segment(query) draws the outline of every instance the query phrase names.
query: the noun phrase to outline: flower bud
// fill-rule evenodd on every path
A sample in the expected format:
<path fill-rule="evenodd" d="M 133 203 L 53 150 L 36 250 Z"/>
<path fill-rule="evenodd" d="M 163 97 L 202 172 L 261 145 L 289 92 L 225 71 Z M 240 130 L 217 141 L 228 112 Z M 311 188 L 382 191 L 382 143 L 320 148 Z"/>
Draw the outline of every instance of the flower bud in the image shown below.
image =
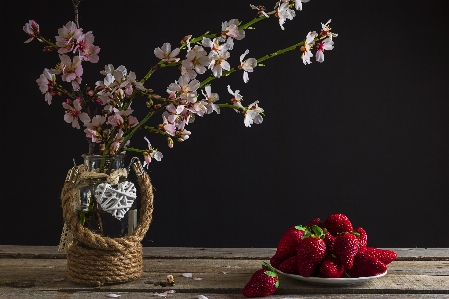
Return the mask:
<path fill-rule="evenodd" d="M 123 90 L 122 89 L 118 89 L 115 93 L 117 97 L 121 100 L 123 100 L 125 96 L 125 94 Z"/>
<path fill-rule="evenodd" d="M 171 137 L 167 137 L 168 145 L 169 148 L 173 148 L 174 144 L 174 142 L 172 138 Z"/>

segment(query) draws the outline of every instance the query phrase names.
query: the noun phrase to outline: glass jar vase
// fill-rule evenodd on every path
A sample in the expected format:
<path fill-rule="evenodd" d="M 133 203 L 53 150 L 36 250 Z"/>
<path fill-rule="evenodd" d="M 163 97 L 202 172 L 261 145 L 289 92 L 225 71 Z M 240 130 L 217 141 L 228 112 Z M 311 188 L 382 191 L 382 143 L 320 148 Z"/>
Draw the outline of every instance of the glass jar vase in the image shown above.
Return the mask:
<path fill-rule="evenodd" d="M 127 175 L 128 171 L 125 167 L 125 155 L 121 154 L 115 155 L 82 155 L 84 161 L 83 165 L 84 169 L 74 189 L 75 207 L 75 211 L 82 225 L 95 233 L 105 237 L 118 238 L 131 234 L 137 223 L 137 214 L 136 189 L 133 183 L 128 180 Z M 111 180 L 112 175 L 119 173 L 126 173 L 126 175 L 116 176 L 115 180 Z"/>

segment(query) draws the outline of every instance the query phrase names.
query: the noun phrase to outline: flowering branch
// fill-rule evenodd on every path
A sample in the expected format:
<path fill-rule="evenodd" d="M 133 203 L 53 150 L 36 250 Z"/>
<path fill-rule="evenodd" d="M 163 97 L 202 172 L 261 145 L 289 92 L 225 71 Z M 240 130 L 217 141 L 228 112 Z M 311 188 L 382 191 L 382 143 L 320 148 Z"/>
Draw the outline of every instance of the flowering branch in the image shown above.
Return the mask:
<path fill-rule="evenodd" d="M 82 62 L 98 63 L 100 48 L 93 45 L 94 37 L 91 31 L 84 33 L 79 26 L 78 7 L 81 0 L 72 0 L 75 14 L 75 22 L 69 22 L 58 30 L 58 35 L 54 43 L 42 37 L 37 23 L 31 20 L 22 28 L 30 36 L 26 43 L 35 39 L 46 44 L 45 51 L 57 50 L 61 62 L 53 69 L 46 69 L 36 81 L 48 104 L 51 104 L 53 96 L 65 95 L 70 98 L 61 104 L 65 110 L 64 120 L 75 128 L 80 129 L 79 119 L 83 122 L 89 145 L 89 153 L 92 154 L 97 146 L 101 154 L 113 154 L 130 151 L 143 153 L 146 166 L 153 158 L 159 161 L 162 157 L 162 153 L 152 147 L 150 141 L 144 137 L 148 144 L 148 149 L 129 148 L 130 139 L 141 129 L 164 136 L 167 140 L 169 148 L 173 147 L 173 138 L 181 142 L 187 140 L 192 133 L 184 128 L 198 117 L 215 112 L 219 114 L 221 108 L 230 108 L 244 115 L 244 126 L 249 127 L 263 122 L 264 111 L 256 101 L 246 107 L 242 105 L 243 97 L 238 90 L 233 91 L 228 85 L 228 91 L 232 96 L 229 102 L 224 104 L 215 103 L 219 100 L 219 95 L 212 92 L 210 83 L 216 79 L 243 70 L 243 81 L 247 83 L 251 72 L 264 61 L 293 50 L 300 50 L 304 65 L 310 64 L 313 56 L 311 50 L 316 49 L 315 59 L 319 62 L 324 62 L 324 51 L 333 49 L 333 37 L 336 37 L 329 26 L 330 20 L 322 25 L 321 32 L 310 31 L 303 41 L 259 58 L 245 58 L 249 50 L 240 55 L 240 64 L 231 68 L 228 61 L 235 42 L 245 38 L 245 31 L 260 21 L 272 17 L 277 18 L 283 31 L 286 20 L 292 20 L 296 15 L 296 11 L 302 11 L 302 4 L 310 0 L 277 0 L 273 11 L 268 11 L 262 6 L 249 5 L 257 11 L 257 16 L 245 24 L 236 19 L 222 22 L 221 30 L 217 33 L 206 32 L 202 35 L 194 38 L 187 34 L 181 41 L 178 48 L 172 49 L 171 43 L 165 43 L 160 47 L 154 49 L 154 54 L 159 60 L 139 82 L 134 72 L 130 72 L 122 65 L 116 68 L 109 63 L 100 73 L 104 75 L 104 79 L 95 83 L 95 87 L 81 86 L 83 71 Z M 181 73 L 179 78 L 166 87 L 167 97 L 162 97 L 151 89 L 147 89 L 144 85 L 156 71 L 166 67 L 178 67 Z M 137 96 L 147 97 L 146 105 L 149 110 L 145 117 L 140 121 L 132 115 L 131 104 Z M 160 111 L 162 122 L 154 126 L 147 125 L 148 121 Z M 57 82 L 58 79 L 73 85 L 70 92 Z M 208 70 L 212 73 L 200 81 L 197 77 L 206 73 Z M 186 50 L 185 58 L 177 58 L 181 50 Z"/>

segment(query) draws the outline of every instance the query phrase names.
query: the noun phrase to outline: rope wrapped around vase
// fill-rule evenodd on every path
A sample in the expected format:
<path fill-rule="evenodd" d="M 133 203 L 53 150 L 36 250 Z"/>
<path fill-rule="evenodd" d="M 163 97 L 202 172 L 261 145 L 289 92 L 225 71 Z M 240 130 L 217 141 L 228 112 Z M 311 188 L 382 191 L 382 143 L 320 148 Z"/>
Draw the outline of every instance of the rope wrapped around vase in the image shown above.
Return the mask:
<path fill-rule="evenodd" d="M 124 282 L 139 278 L 142 273 L 142 247 L 141 242 L 147 231 L 152 220 L 153 204 L 154 197 L 152 184 L 148 175 L 143 169 L 139 161 L 132 163 L 132 165 L 137 177 L 137 181 L 140 187 L 141 203 L 140 216 L 138 224 L 132 233 L 122 238 L 112 238 L 101 236 L 82 226 L 75 212 L 73 194 L 75 185 L 84 168 L 80 166 L 70 169 L 63 187 L 61 195 L 64 221 L 71 233 L 78 242 L 70 245 L 67 249 L 67 259 L 68 277 L 72 282 L 95 286 L 100 286 L 106 283 L 117 283 Z"/>

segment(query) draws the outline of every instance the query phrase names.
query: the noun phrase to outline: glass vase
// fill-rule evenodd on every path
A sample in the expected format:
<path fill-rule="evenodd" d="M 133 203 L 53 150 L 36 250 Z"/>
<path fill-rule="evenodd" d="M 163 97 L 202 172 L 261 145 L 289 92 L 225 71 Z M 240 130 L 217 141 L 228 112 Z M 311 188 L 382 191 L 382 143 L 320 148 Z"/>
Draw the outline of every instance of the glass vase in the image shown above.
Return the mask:
<path fill-rule="evenodd" d="M 119 177 L 118 181 L 110 185 L 107 179 L 114 171 L 125 169 L 125 155 L 121 154 L 116 155 L 82 155 L 84 162 L 84 173 L 88 172 L 79 180 L 74 189 L 75 207 L 76 213 L 82 225 L 95 233 L 105 237 L 116 238 L 120 238 L 131 233 L 137 224 L 137 203 L 135 199 L 129 209 L 130 210 L 124 211 L 128 208 L 119 209 L 120 214 L 115 211 L 113 206 L 130 204 L 128 199 L 128 202 L 115 198 L 115 202 L 111 201 L 110 207 L 105 210 L 104 204 L 102 205 L 101 201 L 105 195 L 113 196 L 119 193 L 116 189 L 120 189 L 121 184 L 130 184 L 128 178 L 124 177 Z M 108 191 L 101 192 L 106 186 Z M 111 199 L 106 198 L 107 202 Z"/>

